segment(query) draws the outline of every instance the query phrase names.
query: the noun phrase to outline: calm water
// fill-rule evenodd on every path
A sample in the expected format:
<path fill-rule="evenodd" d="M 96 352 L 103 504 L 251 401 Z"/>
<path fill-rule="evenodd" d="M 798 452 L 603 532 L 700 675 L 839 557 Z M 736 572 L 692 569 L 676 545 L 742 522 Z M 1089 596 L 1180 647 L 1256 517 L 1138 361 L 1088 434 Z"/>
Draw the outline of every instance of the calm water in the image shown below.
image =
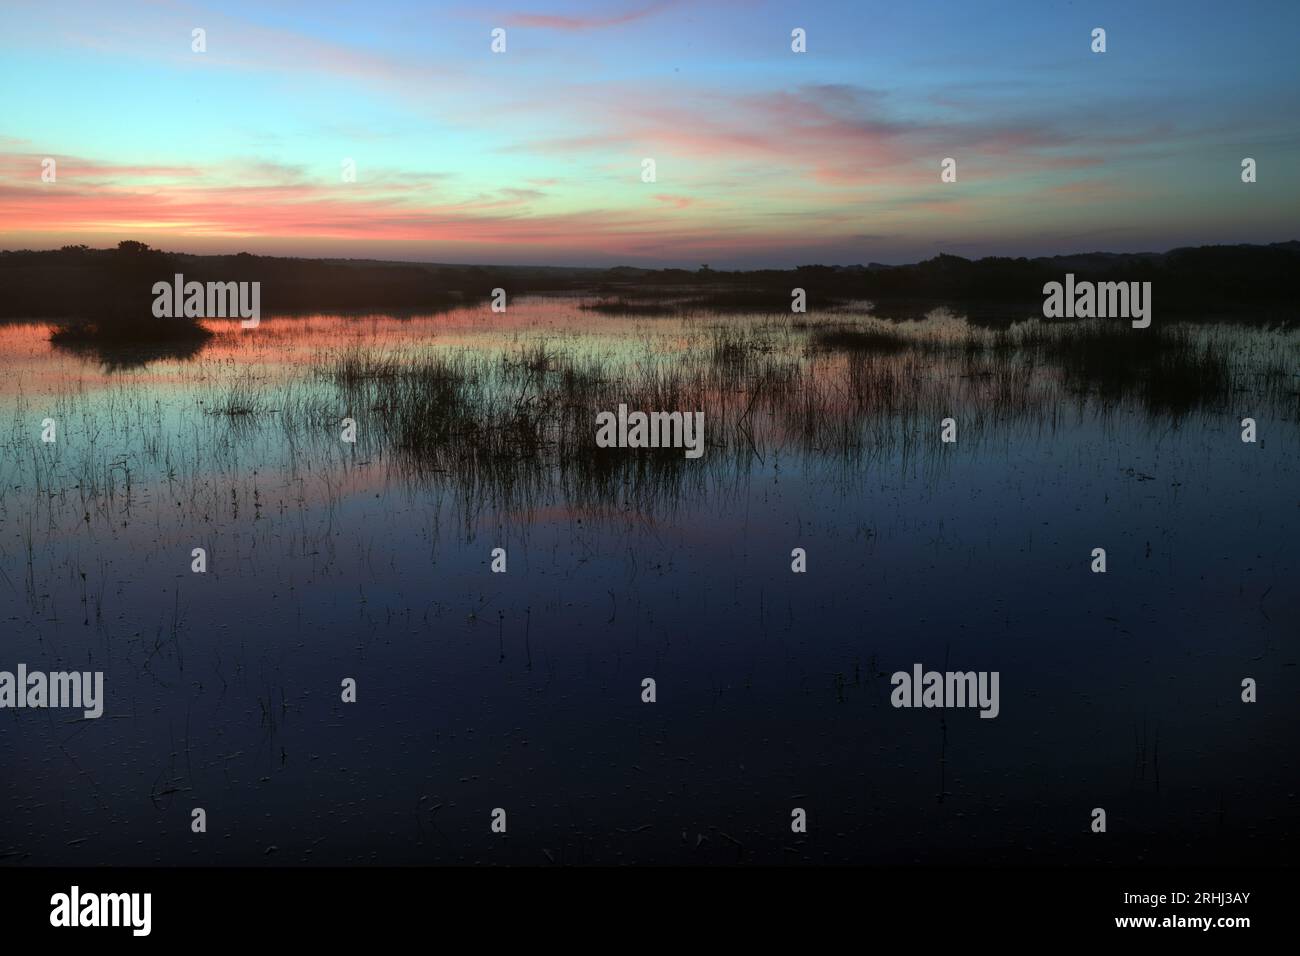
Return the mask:
<path fill-rule="evenodd" d="M 760 317 L 625 318 L 582 311 L 576 299 L 519 300 L 504 317 L 480 311 L 409 318 L 323 316 L 266 320 L 248 333 L 228 326 L 197 357 L 111 367 L 98 356 L 52 351 L 43 325 L 0 326 L 0 613 L 6 637 L 0 670 L 103 670 L 107 704 L 99 721 L 65 710 L 0 710 L 0 864 L 293 864 L 463 862 L 1072 862 L 1288 861 L 1297 850 L 1297 588 L 1300 471 L 1295 334 L 1207 328 L 1237 376 L 1227 399 L 1163 407 L 1131 389 L 1086 388 L 1055 367 L 1017 359 L 978 369 L 960 351 L 931 349 L 866 356 L 813 346 L 809 327 Z M 483 400 L 537 408 L 557 398 L 562 365 L 576 362 L 608 384 L 628 375 L 672 398 L 680 370 L 709 369 L 694 397 L 708 404 L 705 458 L 640 470 L 627 449 L 606 481 L 551 448 L 527 463 L 480 456 L 473 468 L 409 452 L 367 386 L 350 389 L 328 373 L 340 359 L 361 354 L 402 364 L 456 355 Z M 890 673 L 913 667 L 1000 671 L 1000 715 L 890 707 Z M 861 377 L 889 373 L 898 386 L 885 404 L 848 399 Z M 959 320 L 941 316 L 906 330 L 931 344 L 968 334 Z M 939 442 L 939 419 L 958 419 L 957 444 Z M 339 441 L 339 419 L 358 420 L 357 444 Z M 791 833 L 791 808 L 807 809 L 809 833 Z M 1244 416 L 1258 419 L 1259 443 L 1240 442 Z M 1107 574 L 1089 572 L 1092 548 L 1107 548 Z M 1107 809 L 1108 833 L 1089 832 L 1092 808 Z M 1242 678 L 1258 681 L 1258 703 L 1241 703 Z M 207 810 L 208 833 L 190 832 L 192 808 Z M 495 807 L 508 811 L 508 834 L 489 831 Z M 194 547 L 207 549 L 208 573 L 190 572 Z M 794 547 L 807 549 L 808 573 L 790 572 Z M 641 703 L 642 678 L 657 680 L 657 703 Z M 488 568 L 496 547 L 508 551 L 508 573 Z M 57 443 L 39 442 L 44 418 L 57 421 Z M 357 703 L 340 701 L 342 679 L 357 680 Z M 521 372 L 539 344 L 552 358 Z"/>

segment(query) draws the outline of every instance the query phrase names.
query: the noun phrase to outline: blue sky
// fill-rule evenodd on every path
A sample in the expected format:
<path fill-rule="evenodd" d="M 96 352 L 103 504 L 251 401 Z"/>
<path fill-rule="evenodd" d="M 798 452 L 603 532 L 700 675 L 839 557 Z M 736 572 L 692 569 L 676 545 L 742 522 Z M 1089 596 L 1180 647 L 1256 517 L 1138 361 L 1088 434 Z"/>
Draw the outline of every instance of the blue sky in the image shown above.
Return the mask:
<path fill-rule="evenodd" d="M 135 238 L 169 249 L 489 262 L 749 266 L 912 260 L 943 251 L 969 255 L 1165 249 L 1181 244 L 1297 239 L 1300 100 L 1295 50 L 1300 3 L 837 3 L 647 2 L 625 3 L 98 3 L 0 4 L 0 247 L 47 247 Z M 1240 161 L 1256 158 L 1260 181 L 1241 184 Z M 1089 50 L 1094 26 L 1108 31 L 1104 55 Z M 957 182 L 940 182 L 939 163 L 956 158 Z M 794 27 L 807 30 L 807 54 L 789 49 Z M 494 27 L 506 29 L 506 53 L 489 50 Z M 194 27 L 207 30 L 207 52 L 190 49 Z M 44 158 L 57 161 L 57 182 L 40 179 Z M 343 160 L 355 161 L 355 182 L 340 180 Z M 655 159 L 655 182 L 641 179 L 645 158 Z"/>

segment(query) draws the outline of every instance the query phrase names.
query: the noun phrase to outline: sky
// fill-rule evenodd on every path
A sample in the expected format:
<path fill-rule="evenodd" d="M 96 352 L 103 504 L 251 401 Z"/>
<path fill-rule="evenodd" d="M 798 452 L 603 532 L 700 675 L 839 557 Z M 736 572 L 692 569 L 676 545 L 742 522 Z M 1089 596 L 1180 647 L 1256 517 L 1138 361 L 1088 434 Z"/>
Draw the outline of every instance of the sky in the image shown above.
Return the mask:
<path fill-rule="evenodd" d="M 1300 2 L 924 0 L 774 3 L 737 0 L 476 0 L 472 2 L 19 2 L 0 0 L 0 249 L 111 245 L 130 238 L 167 250 L 513 264 L 756 267 L 915 261 L 943 252 L 970 257 L 1163 250 L 1183 245 L 1297 240 L 1300 220 Z M 1241 182 L 1242 158 L 1256 159 L 1258 182 Z M 956 160 L 956 182 L 941 182 L 941 162 Z M 806 53 L 791 50 L 794 29 L 806 31 Z M 1096 27 L 1106 29 L 1106 52 L 1091 50 Z M 492 52 L 494 29 L 504 29 L 505 52 Z M 193 51 L 195 28 L 205 30 L 206 52 Z M 54 182 L 42 181 L 45 159 L 54 159 Z M 654 160 L 654 182 L 643 181 L 646 159 Z"/>

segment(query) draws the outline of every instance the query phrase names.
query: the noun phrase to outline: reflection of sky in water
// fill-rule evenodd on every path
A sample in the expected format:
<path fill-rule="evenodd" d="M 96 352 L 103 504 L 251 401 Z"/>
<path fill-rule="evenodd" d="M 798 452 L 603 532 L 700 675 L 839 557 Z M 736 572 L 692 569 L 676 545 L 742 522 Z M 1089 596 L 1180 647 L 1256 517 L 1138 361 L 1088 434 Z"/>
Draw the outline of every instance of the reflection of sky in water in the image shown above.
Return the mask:
<path fill-rule="evenodd" d="M 109 376 L 92 360 L 50 351 L 41 327 L 0 327 L 6 430 L 0 472 L 0 606 L 10 639 L 0 667 L 104 669 L 106 717 L 78 723 L 62 710 L 0 712 L 0 851 L 6 863 L 520 861 L 617 861 L 1086 860 L 1279 859 L 1294 848 L 1296 691 L 1296 429 L 1294 411 L 1260 412 L 1261 445 L 1238 442 L 1239 409 L 1201 410 L 1173 424 L 1120 402 L 1107 418 L 1064 401 L 1052 425 L 1032 415 L 936 453 L 896 448 L 857 463 L 791 449 L 708 471 L 702 487 L 642 516 L 613 501 L 572 506 L 550 485 L 523 511 L 465 499 L 451 486 L 408 481 L 384 447 L 342 448 L 333 426 L 309 425 L 294 441 L 273 413 L 233 422 L 201 412 L 247 375 L 271 409 L 336 392 L 312 371 L 357 345 L 401 355 L 442 348 L 515 349 L 543 338 L 551 347 L 634 364 L 661 347 L 685 354 L 708 345 L 708 320 L 610 318 L 577 312 L 564 300 L 528 300 L 489 320 L 480 312 L 415 318 L 265 320 L 253 339 L 223 331 L 195 363 L 163 362 Z M 888 674 L 917 662 L 934 669 L 1001 671 L 1001 716 L 890 708 Z M 60 419 L 61 445 L 47 467 L 29 440 L 47 414 Z M 489 834 L 488 813 L 508 809 L 510 838 Z M 792 806 L 809 810 L 810 836 L 789 833 Z M 1087 833 L 1092 807 L 1108 809 L 1110 834 Z M 508 548 L 509 574 L 488 573 L 489 550 Z M 191 575 L 189 550 L 208 548 L 210 574 Z M 790 548 L 808 548 L 809 574 L 790 574 Z M 1089 574 L 1088 554 L 1105 545 L 1110 573 Z M 1241 677 L 1259 681 L 1260 703 L 1239 703 Z M 209 834 L 189 833 L 193 806 L 208 809 Z M 358 704 L 338 702 L 342 677 L 358 679 Z M 639 703 L 642 677 L 658 679 L 658 704 Z M 101 482 L 99 498 L 83 504 L 86 476 Z"/>

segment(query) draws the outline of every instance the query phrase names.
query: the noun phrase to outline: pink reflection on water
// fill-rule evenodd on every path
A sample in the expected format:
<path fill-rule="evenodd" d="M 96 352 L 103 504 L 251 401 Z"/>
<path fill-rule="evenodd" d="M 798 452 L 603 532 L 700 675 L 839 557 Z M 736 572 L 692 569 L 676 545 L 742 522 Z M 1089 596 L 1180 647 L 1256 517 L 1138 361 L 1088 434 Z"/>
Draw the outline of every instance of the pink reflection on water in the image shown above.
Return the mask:
<path fill-rule="evenodd" d="M 645 321 L 609 316 L 580 308 L 581 299 L 571 296 L 528 296 L 508 301 L 506 312 L 495 313 L 486 305 L 425 314 L 316 314 L 264 317 L 256 328 L 244 329 L 234 320 L 204 320 L 204 326 L 215 334 L 194 357 L 160 358 L 119 370 L 108 368 L 101 354 L 55 348 L 48 339 L 56 324 L 47 321 L 0 325 L 0 362 L 8 372 L 0 382 L 0 395 L 32 394 L 42 395 L 91 390 L 127 375 L 133 385 L 180 386 L 203 380 L 207 371 L 218 373 L 237 368 L 253 369 L 268 383 L 300 378 L 338 353 L 361 347 L 405 355 L 451 348 L 510 349 L 531 338 L 562 339 L 567 343 L 580 339 L 612 345 L 644 338 Z M 648 320 L 657 337 L 676 327 L 673 320 Z M 685 347 L 686 339 L 660 338 L 661 347 Z"/>

